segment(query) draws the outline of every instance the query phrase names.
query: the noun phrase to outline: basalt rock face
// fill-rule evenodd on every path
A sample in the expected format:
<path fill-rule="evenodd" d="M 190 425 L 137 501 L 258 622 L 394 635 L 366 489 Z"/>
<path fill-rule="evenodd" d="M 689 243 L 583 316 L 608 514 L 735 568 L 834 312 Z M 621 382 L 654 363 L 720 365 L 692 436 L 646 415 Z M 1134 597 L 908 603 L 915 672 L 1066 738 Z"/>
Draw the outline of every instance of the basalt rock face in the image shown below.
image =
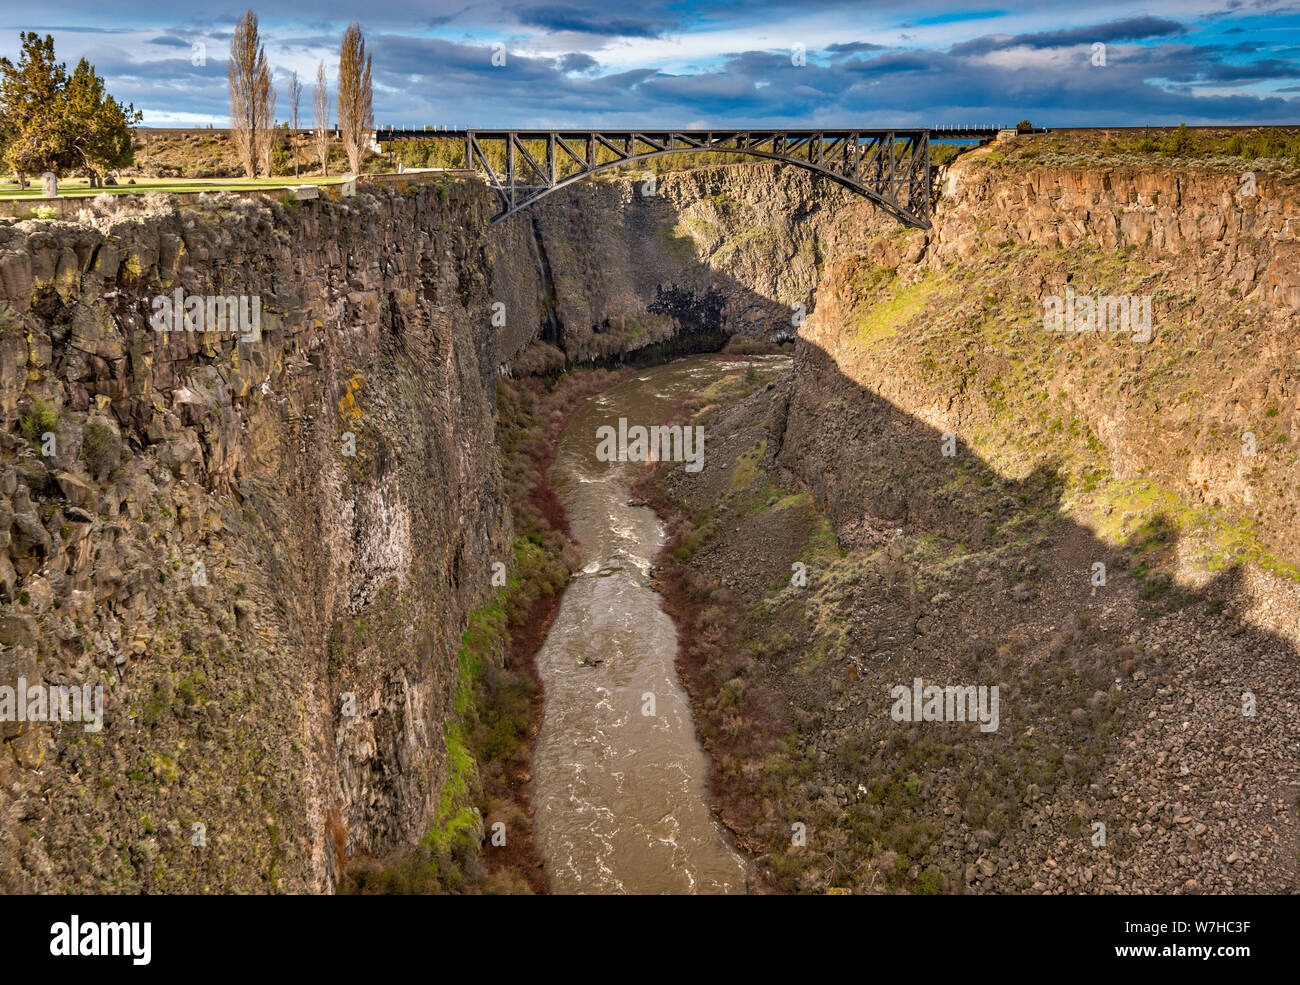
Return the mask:
<path fill-rule="evenodd" d="M 1157 256 L 1176 257 L 1207 291 L 1255 292 L 1267 309 L 1293 313 L 1300 308 L 1300 271 L 1295 260 L 1300 243 L 1300 193 L 1295 180 L 1276 175 L 1148 168 L 1043 169 L 1015 172 L 980 165 L 978 158 L 952 168 L 945 186 L 946 204 L 936 235 L 938 259 L 960 258 L 1008 239 L 1046 250 L 1085 245 L 1107 252 L 1135 248 Z"/>
<path fill-rule="evenodd" d="M 957 888 L 1293 889 L 1294 808 L 1285 814 L 1286 748 L 1295 742 L 1295 655 L 1279 641 L 1300 639 L 1300 598 L 1274 571 L 1298 560 L 1295 500 L 1300 273 L 1295 182 L 1261 176 L 1246 196 L 1239 176 L 1160 169 L 1006 170 L 972 156 L 952 169 L 930 233 L 903 230 L 864 201 L 795 167 L 751 163 L 657 176 L 652 196 L 642 180 L 586 180 L 489 231 L 490 193 L 473 183 L 291 205 L 223 196 L 196 210 L 123 203 L 83 221 L 0 225 L 0 683 L 103 683 L 105 729 L 89 734 L 76 724 L 0 723 L 0 891 L 329 891 L 346 856 L 388 854 L 426 834 L 452 770 L 443 730 L 454 719 L 460 634 L 512 543 L 494 434 L 494 374 L 716 344 L 723 335 L 798 339 L 793 385 L 775 395 L 762 424 L 763 466 L 785 484 L 809 490 L 849 551 L 882 552 L 870 577 L 830 587 L 818 623 L 839 628 L 825 680 L 871 680 L 880 654 L 918 646 L 963 681 L 970 649 L 998 653 L 999 668 L 1048 659 L 1039 642 L 1080 636 L 1064 623 L 1093 597 L 1069 565 L 1101 559 L 1118 571 L 1150 546 L 1114 547 L 1143 528 L 1154 503 L 1215 535 L 1177 540 L 1168 570 L 1187 584 L 1212 584 L 1240 561 L 1237 587 L 1218 586 L 1214 611 L 1174 610 L 1150 628 L 1131 594 L 1100 613 L 1097 650 L 1121 642 L 1146 730 L 1124 729 L 1096 798 L 1034 788 L 1026 818 L 1074 847 L 1014 835 L 991 851 L 982 830 L 946 832 Z M 1151 296 L 1153 339 L 1043 331 L 1043 299 L 1067 294 Z M 153 299 L 183 295 L 260 298 L 259 338 L 152 330 Z M 1077 850 L 1075 824 L 1101 816 L 1129 831 L 1137 862 L 1100 861 Z M 1049 525 L 1011 549 L 1024 505 L 1089 514 L 1112 546 Z M 1231 732 L 1245 688 L 1270 710 L 1259 736 Z M 832 733 L 861 735 L 857 711 L 840 709 L 809 741 L 824 752 Z M 1222 786 L 1216 751 L 1227 747 L 1252 800 Z M 954 566 L 925 554 L 937 536 L 970 555 Z M 940 443 L 949 436 L 964 471 L 954 478 Z M 1276 878 L 1254 879 L 1246 863 L 1276 863 Z M 1244 806 L 1216 820 L 1215 800 Z M 1248 812 L 1277 819 L 1265 835 Z M 1069 736 L 1073 719 L 1039 731 Z"/>
<path fill-rule="evenodd" d="M 0 722 L 0 889 L 10 892 L 327 891 L 336 884 L 341 857 L 390 852 L 425 835 L 450 769 L 443 728 L 453 718 L 460 637 L 469 611 L 487 596 L 493 561 L 508 561 L 511 536 L 494 441 L 495 369 L 528 340 L 491 326 L 492 282 L 526 284 L 529 275 L 494 264 L 484 225 L 490 204 L 483 188 L 466 184 L 292 204 L 226 196 L 180 213 L 159 200 L 90 210 L 80 223 L 21 223 L 0 227 L 0 412 L 4 420 L 0 489 L 0 683 L 103 685 L 104 729 L 92 734 L 78 724 Z M 259 336 L 153 330 L 154 297 L 249 296 L 261 299 Z"/>
<path fill-rule="evenodd" d="M 688 556 L 685 588 L 683 647 L 700 735 L 712 754 L 723 819 L 777 887 L 794 891 L 1164 893 L 1295 892 L 1300 883 L 1300 781 L 1293 752 L 1300 741 L 1300 520 L 1297 516 L 1300 315 L 1296 178 L 1168 167 L 1048 168 L 996 149 L 965 156 L 949 171 L 929 233 L 884 224 L 857 200 L 806 212 L 821 262 L 788 382 L 713 391 L 703 416 L 712 457 L 698 476 L 664 467 L 664 485 L 681 525 L 670 562 Z M 894 688 L 924 684 L 999 688 L 1001 723 L 986 734 L 961 717 L 915 722 L 894 713 Z M 1130 325 L 1051 332 L 1044 319 L 1050 298 L 1136 298 L 1151 305 L 1150 338 Z M 790 824 L 805 825 L 814 854 L 790 848 Z M 709 208 L 696 196 L 682 210 Z"/>
<path fill-rule="evenodd" d="M 888 227 L 871 209 L 844 189 L 796 167 L 764 163 L 720 166 L 632 179 L 596 179 L 580 182 L 537 203 L 530 217 L 512 219 L 507 225 L 531 221 L 550 278 L 559 345 L 574 363 L 626 353 L 652 346 L 681 352 L 731 334 L 778 341 L 793 339 L 796 327 L 811 308 L 827 250 Z"/>

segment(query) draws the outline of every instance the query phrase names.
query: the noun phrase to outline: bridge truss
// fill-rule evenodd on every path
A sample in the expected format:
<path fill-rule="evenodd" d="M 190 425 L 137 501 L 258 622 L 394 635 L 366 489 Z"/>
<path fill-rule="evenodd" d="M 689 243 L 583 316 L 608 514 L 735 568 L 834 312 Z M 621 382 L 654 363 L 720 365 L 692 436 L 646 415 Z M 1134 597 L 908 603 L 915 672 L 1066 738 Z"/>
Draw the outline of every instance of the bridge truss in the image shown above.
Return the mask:
<path fill-rule="evenodd" d="M 931 208 L 930 129 L 902 129 L 578 131 L 469 130 L 387 129 L 375 134 L 379 141 L 433 140 L 461 142 L 466 166 L 483 172 L 502 200 L 502 211 L 491 220 L 495 225 L 552 193 L 593 174 L 673 154 L 703 152 L 763 158 L 802 167 L 861 194 L 906 226 L 929 229 Z M 943 135 L 951 139 L 990 139 L 997 130 L 955 129 Z"/>

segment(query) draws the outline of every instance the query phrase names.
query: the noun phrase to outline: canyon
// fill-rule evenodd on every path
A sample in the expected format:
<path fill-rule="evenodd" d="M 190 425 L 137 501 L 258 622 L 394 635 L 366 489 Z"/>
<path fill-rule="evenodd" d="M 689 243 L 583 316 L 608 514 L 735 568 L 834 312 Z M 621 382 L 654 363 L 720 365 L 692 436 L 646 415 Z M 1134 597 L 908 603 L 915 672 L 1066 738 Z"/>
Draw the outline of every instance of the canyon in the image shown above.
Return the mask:
<path fill-rule="evenodd" d="M 7 892 L 325 892 L 378 886 L 420 847 L 439 863 L 436 888 L 543 892 L 532 848 L 528 754 L 544 701 L 524 678 L 577 558 L 545 474 L 570 414 L 637 366 L 720 349 L 736 366 L 676 408 L 673 424 L 704 428 L 703 469 L 663 461 L 633 492 L 659 511 L 670 537 L 650 573 L 679 632 L 678 666 L 708 763 L 711 806 L 766 892 L 1294 892 L 1300 884 L 1300 614 L 1296 431 L 1300 424 L 1300 181 L 1262 169 L 1248 191 L 1235 171 L 1160 163 L 1044 165 L 1030 142 L 969 152 L 944 171 L 933 230 L 905 230 L 847 191 L 792 167 L 755 162 L 663 173 L 649 198 L 633 178 L 583 181 L 497 228 L 485 185 L 432 179 L 363 184 L 356 198 L 307 201 L 221 194 L 181 206 L 161 196 L 92 201 L 75 220 L 0 224 L 0 680 L 105 687 L 104 728 L 0 721 L 0 890 Z M 890 689 L 917 679 L 1000 689 L 1000 726 L 892 721 Z M 1044 332 L 1044 301 L 1068 294 L 1151 298 L 1153 334 Z M 174 293 L 261 299 L 259 334 L 155 331 L 152 301 Z M 778 347 L 794 361 L 777 379 L 747 371 L 741 356 Z M 513 719 L 496 718 L 482 681 L 508 670 Z M 518 858 L 492 863 L 491 827 L 500 814 Z M 521 799 L 484 793 L 494 776 Z M 483 740 L 489 717 L 511 740 Z M 508 637 L 534 619 L 528 646 Z"/>

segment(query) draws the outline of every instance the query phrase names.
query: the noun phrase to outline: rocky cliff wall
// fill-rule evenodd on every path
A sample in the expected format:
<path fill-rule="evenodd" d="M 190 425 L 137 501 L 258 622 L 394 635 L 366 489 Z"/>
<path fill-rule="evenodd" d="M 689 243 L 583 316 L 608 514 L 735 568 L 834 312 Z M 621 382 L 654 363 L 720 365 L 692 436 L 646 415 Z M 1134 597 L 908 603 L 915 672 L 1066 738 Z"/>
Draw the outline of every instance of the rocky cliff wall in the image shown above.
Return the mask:
<path fill-rule="evenodd" d="M 960 159 L 928 233 L 873 228 L 852 202 L 821 227 L 840 239 L 829 249 L 787 384 L 762 385 L 737 371 L 730 390 L 714 386 L 697 421 L 708 430 L 709 464 L 695 476 L 666 466 L 658 474 L 675 527 L 659 584 L 681 619 L 682 660 L 720 814 L 773 889 L 873 893 L 1291 893 L 1300 883 L 1300 776 L 1297 772 L 1300 617 L 1296 518 L 1296 351 L 1295 179 L 1257 174 L 1253 195 L 1243 193 L 1242 175 L 1168 167 L 1066 169 L 1041 167 L 1019 153 L 993 149 Z M 924 685 L 991 686 L 1001 694 L 999 725 L 986 732 L 960 719 L 912 721 L 896 713 L 894 688 Z M 1069 294 L 1151 300 L 1152 333 L 1046 330 L 1044 302 Z M 804 849 L 789 845 L 794 823 L 810 834 Z"/>
<path fill-rule="evenodd" d="M 282 201 L 221 195 L 180 207 L 158 196 L 91 202 L 75 221 L 0 225 L 0 442 L 0 682 L 103 686 L 104 728 L 5 720 L 0 768 L 0 888 L 27 891 L 323 891 L 337 884 L 342 858 L 386 855 L 418 840 L 443 813 L 458 748 L 444 737 L 460 685 L 457 652 L 468 612 L 485 599 L 493 562 L 512 560 L 494 431 L 495 372 L 545 371 L 659 344 L 661 353 L 719 344 L 729 332 L 786 332 L 790 303 L 809 298 L 817 277 L 816 225 L 799 220 L 811 200 L 825 204 L 839 195 L 767 166 L 662 176 L 655 197 L 628 180 L 592 182 L 498 228 L 485 227 L 496 202 L 478 183 L 379 188 L 350 200 Z M 157 298 L 173 302 L 213 297 L 258 300 L 256 331 L 156 329 Z M 790 264 L 765 263 L 764 249 L 790 241 Z"/>
<path fill-rule="evenodd" d="M 530 218 L 549 271 L 559 346 L 578 363 L 666 342 L 690 349 L 690 336 L 741 336 L 778 341 L 794 339 L 796 305 L 810 312 L 828 253 L 887 225 L 846 190 L 796 167 L 756 163 L 718 166 L 637 178 L 601 178 L 580 182 L 539 202 Z"/>
<path fill-rule="evenodd" d="M 0 442 L 0 681 L 103 684 L 106 727 L 0 722 L 0 889 L 44 891 L 329 891 L 346 856 L 385 855 L 419 839 L 445 810 L 458 749 L 443 733 L 455 716 L 459 639 L 469 612 L 487 596 L 492 563 L 512 554 L 494 431 L 494 372 L 535 372 L 642 351 L 688 351 L 731 334 L 788 339 L 804 304 L 794 383 L 769 424 L 765 461 L 782 480 L 813 491 L 845 546 L 869 549 L 897 530 L 950 538 L 1000 571 L 1006 529 L 1026 502 L 1089 517 L 1112 545 L 1147 536 L 1154 521 L 1172 523 L 1177 578 L 1206 581 L 1241 563 L 1252 618 L 1297 639 L 1295 470 L 1297 278 L 1294 183 L 1262 175 L 1251 197 L 1235 176 L 1156 169 L 1046 170 L 983 154 L 953 168 L 931 232 L 905 231 L 847 192 L 795 168 L 753 163 L 658 175 L 651 195 L 639 178 L 586 181 L 489 231 L 490 194 L 474 183 L 389 189 L 345 202 L 268 203 L 221 196 L 183 212 L 150 197 L 89 208 L 80 222 L 0 225 Z M 1043 332 L 1043 297 L 1066 292 L 1151 296 L 1153 339 Z M 152 330 L 154 298 L 183 294 L 260 298 L 259 338 Z M 914 592 L 864 629 L 873 640 L 914 639 L 919 621 L 939 619 Z M 980 490 L 942 478 L 934 437 L 946 432 L 978 457 Z M 1257 454 L 1241 455 L 1247 430 Z"/>
<path fill-rule="evenodd" d="M 1225 566 L 1248 561 L 1247 577 L 1280 572 L 1273 590 L 1286 594 L 1300 561 L 1297 507 L 1300 366 L 1293 356 L 1300 337 L 1300 188 L 1294 179 L 1261 174 L 1248 185 L 1236 174 L 1154 167 L 1050 169 L 986 153 L 964 158 L 950 172 L 931 232 L 895 231 L 833 254 L 803 335 L 806 361 L 793 404 L 785 460 L 814 462 L 801 471 L 832 501 L 894 519 L 937 511 L 908 483 L 865 474 L 865 461 L 884 448 L 869 436 L 845 443 L 828 436 L 827 404 L 864 391 L 940 433 L 951 433 L 1005 475 L 1020 477 L 1048 464 L 1061 475 L 1067 507 L 1092 510 L 1107 535 L 1126 536 L 1145 519 L 1163 512 L 1186 534 L 1180 575 L 1201 582 Z M 1077 296 L 1146 298 L 1152 306 L 1152 338 L 1144 342 L 1132 332 L 1050 332 L 1044 329 L 1045 301 L 1072 292 Z M 981 517 L 960 518 L 948 508 L 950 531 L 978 544 Z M 1300 639 L 1300 622 L 1275 605 L 1274 617 Z M 825 445 L 816 455 L 802 438 Z M 838 372 L 824 373 L 826 357 Z"/>
<path fill-rule="evenodd" d="M 490 202 L 481 186 L 380 191 L 341 202 L 272 203 L 229 196 L 178 213 L 163 200 L 136 199 L 87 210 L 80 223 L 21 223 L 0 227 L 0 414 L 4 419 L 0 498 L 0 682 L 91 684 L 105 688 L 104 729 L 93 734 L 74 724 L 4 722 L 0 774 L 0 887 L 8 891 L 324 891 L 336 884 L 340 857 L 388 852 L 426 834 L 452 769 L 443 729 L 453 717 L 460 637 L 468 611 L 487 595 L 492 562 L 511 559 L 494 436 L 495 368 L 523 343 L 490 323 L 491 284 L 527 282 L 492 260 L 483 225 Z M 151 327 L 154 297 L 258 296 L 260 337 L 245 342 L 230 333 L 158 332 Z"/>

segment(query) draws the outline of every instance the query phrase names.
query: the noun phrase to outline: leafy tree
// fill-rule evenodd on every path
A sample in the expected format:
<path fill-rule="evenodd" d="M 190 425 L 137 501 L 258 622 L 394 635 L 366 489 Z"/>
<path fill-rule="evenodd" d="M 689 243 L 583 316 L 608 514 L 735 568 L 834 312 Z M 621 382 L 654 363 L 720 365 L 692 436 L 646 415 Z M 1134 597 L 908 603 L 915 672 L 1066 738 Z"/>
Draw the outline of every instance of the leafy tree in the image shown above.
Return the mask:
<path fill-rule="evenodd" d="M 78 64 L 64 92 L 64 116 L 69 125 L 68 145 L 78 157 L 81 168 L 90 173 L 93 181 L 104 171 L 127 166 L 133 160 L 131 125 L 139 121 L 142 115 L 131 106 L 124 108 L 105 91 L 104 80 L 97 76 L 92 66 L 83 57 Z"/>
<path fill-rule="evenodd" d="M 313 134 L 321 164 L 322 174 L 328 176 L 329 138 L 329 129 L 330 101 L 327 88 L 323 59 L 318 66 L 313 102 L 314 118 L 315 125 Z"/>
<path fill-rule="evenodd" d="M 268 72 L 264 49 L 261 43 L 256 15 L 249 9 L 237 24 L 231 42 L 231 53 L 228 65 L 231 137 L 240 161 L 248 177 L 255 177 L 257 168 L 259 144 L 258 130 L 266 115 L 262 103 L 264 95 L 262 84 Z"/>
<path fill-rule="evenodd" d="M 103 171 L 128 165 L 132 159 L 130 127 L 143 116 L 129 104 L 125 108 L 107 94 L 104 83 L 87 60 L 81 59 L 70 78 L 63 63 L 56 63 L 52 36 L 41 38 L 34 32 L 21 33 L 21 53 L 17 64 L 0 57 L 0 142 L 4 148 L 4 161 L 19 174 L 51 171 L 58 175 L 73 169 L 85 170 L 95 179 Z"/>
<path fill-rule="evenodd" d="M 340 134 L 352 175 L 359 175 L 363 157 L 374 127 L 371 58 L 366 53 L 363 36 L 359 25 L 354 22 L 346 30 L 341 47 L 338 79 L 337 102 Z"/>
<path fill-rule="evenodd" d="M 256 177 L 259 163 L 267 175 L 271 175 L 275 100 L 276 93 L 272 85 L 272 72 L 260 36 L 257 16 L 249 9 L 237 24 L 231 42 L 231 56 L 228 63 L 231 133 L 237 154 L 248 177 Z"/>
<path fill-rule="evenodd" d="M 264 56 L 259 60 L 256 84 L 257 102 L 256 132 L 255 139 L 258 158 L 266 175 L 271 177 L 272 169 L 273 147 L 275 143 L 274 124 L 274 113 L 276 98 L 276 92 L 272 83 L 272 71 Z"/>
<path fill-rule="evenodd" d="M 288 90 L 290 114 L 288 125 L 290 132 L 290 144 L 293 152 L 294 172 L 296 178 L 299 173 L 298 137 L 299 123 L 299 109 L 302 91 L 302 86 L 296 69 L 291 75 Z"/>

